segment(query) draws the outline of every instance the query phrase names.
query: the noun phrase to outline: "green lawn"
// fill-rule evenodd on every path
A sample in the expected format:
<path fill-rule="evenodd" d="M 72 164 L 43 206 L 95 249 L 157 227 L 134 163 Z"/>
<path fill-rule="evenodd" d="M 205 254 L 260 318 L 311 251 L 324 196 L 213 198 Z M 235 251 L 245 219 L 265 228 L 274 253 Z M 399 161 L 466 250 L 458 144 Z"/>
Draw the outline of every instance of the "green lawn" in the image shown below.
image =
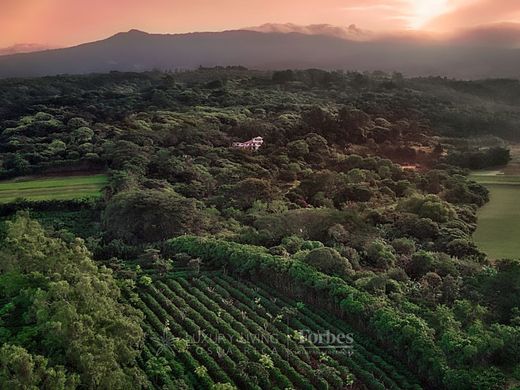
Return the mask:
<path fill-rule="evenodd" d="M 101 189 L 107 184 L 108 180 L 107 176 L 102 173 L 97 175 L 90 175 L 59 177 L 17 179 L 0 182 L 0 203 L 4 203 L 11 202 L 19 198 L 36 201 L 41 200 L 64 200 L 91 197 L 97 197 L 101 195 Z"/>
<path fill-rule="evenodd" d="M 471 179 L 481 184 L 486 185 L 502 184 L 507 185 L 520 185 L 520 176 L 500 175 L 485 174 L 478 172 L 480 173 L 471 175 Z"/>
<path fill-rule="evenodd" d="M 478 216 L 478 228 L 474 235 L 474 240 L 481 250 L 485 252 L 494 259 L 507 258 L 520 258 L 520 177 L 511 176 L 507 177 L 501 176 L 490 177 L 490 179 L 498 179 L 495 181 L 487 181 L 483 183 L 490 191 L 490 202 L 480 209 Z"/>

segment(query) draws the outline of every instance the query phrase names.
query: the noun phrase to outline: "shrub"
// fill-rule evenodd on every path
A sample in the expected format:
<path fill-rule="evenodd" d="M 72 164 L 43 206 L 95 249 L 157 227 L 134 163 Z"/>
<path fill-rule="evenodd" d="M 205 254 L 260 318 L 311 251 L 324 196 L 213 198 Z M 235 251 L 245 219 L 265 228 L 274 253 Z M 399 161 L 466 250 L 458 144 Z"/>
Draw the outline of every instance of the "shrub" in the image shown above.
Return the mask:
<path fill-rule="evenodd" d="M 350 262 L 339 254 L 335 249 L 325 247 L 311 250 L 305 258 L 304 261 L 318 270 L 330 275 L 338 275 L 343 276 L 348 274 L 352 269 Z"/>
<path fill-rule="evenodd" d="M 366 251 L 366 258 L 369 263 L 374 266 L 383 269 L 387 269 L 395 264 L 396 258 L 392 247 L 382 240 L 376 240 L 369 244 Z"/>
<path fill-rule="evenodd" d="M 400 238 L 393 240 L 391 245 L 392 245 L 397 254 L 404 255 L 411 255 L 415 252 L 416 248 L 415 243 L 413 240 L 406 238 Z"/>

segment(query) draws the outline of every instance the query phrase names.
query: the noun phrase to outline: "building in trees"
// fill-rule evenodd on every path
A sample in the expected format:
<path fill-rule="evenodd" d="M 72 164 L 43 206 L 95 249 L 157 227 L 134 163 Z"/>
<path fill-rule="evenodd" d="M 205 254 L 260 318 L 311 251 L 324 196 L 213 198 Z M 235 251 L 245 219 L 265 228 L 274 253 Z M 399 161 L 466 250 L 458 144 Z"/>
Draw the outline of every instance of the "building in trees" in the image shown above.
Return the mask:
<path fill-rule="evenodd" d="M 262 137 L 258 136 L 246 142 L 235 142 L 233 143 L 233 147 L 238 148 L 249 150 L 256 151 L 262 146 L 263 142 L 264 142 Z"/>

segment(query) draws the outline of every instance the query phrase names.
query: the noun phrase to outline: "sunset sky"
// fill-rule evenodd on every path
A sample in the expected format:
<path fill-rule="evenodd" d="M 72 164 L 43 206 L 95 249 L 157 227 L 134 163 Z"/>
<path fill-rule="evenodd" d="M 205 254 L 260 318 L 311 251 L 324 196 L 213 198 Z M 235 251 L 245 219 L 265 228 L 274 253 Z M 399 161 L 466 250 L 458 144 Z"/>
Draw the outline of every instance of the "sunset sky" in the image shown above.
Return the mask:
<path fill-rule="evenodd" d="M 360 28 L 375 31 L 416 30 L 438 32 L 447 32 L 479 26 L 507 22 L 520 22 L 520 0 L 145 0 L 0 0 L 0 47 L 21 43 L 38 43 L 56 46 L 67 46 L 108 37 L 118 32 L 135 28 L 149 32 L 168 33 L 200 31 L 217 31 L 257 25 L 269 22 L 278 23 L 314 24 L 325 23 L 344 26 L 355 24 Z"/>

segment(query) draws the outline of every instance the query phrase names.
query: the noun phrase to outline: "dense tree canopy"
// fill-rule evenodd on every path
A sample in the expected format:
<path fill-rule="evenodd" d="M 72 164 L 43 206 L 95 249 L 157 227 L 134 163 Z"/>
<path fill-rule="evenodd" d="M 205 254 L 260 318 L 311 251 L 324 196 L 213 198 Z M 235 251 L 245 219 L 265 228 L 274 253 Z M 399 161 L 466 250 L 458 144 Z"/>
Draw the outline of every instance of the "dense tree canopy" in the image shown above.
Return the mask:
<path fill-rule="evenodd" d="M 208 371 L 229 361 L 195 363 L 180 352 L 187 368 L 169 364 L 171 356 L 153 356 L 142 346 L 143 336 L 133 285 L 147 299 L 159 279 L 166 282 L 174 274 L 202 275 L 206 270 L 229 273 L 280 290 L 302 306 L 311 305 L 343 319 L 429 387 L 454 389 L 499 388 L 517 385 L 519 369 L 518 263 L 512 260 L 493 262 L 473 244 L 478 209 L 490 199 L 487 189 L 469 179 L 468 170 L 506 164 L 511 156 L 504 139 L 518 139 L 518 83 L 512 80 L 458 81 L 441 78 L 406 79 L 397 74 L 320 71 L 316 69 L 262 72 L 233 67 L 171 73 L 122 73 L 0 81 L 0 177 L 38 176 L 105 173 L 110 180 L 99 199 L 20 201 L 0 205 L 0 215 L 7 221 L 0 230 L 0 388 L 137 388 L 148 380 L 158 386 L 211 388 Z M 265 142 L 257 152 L 238 148 L 232 144 L 261 135 Z M 268 380 L 274 358 L 255 356 L 262 380 Z M 147 313 L 147 318 L 160 334 L 169 325 Z M 45 228 L 25 215 L 15 216 L 19 209 L 27 209 Z M 226 388 L 229 381 L 223 376 L 215 388 Z M 168 344 L 187 342 L 163 336 Z M 336 373 L 327 373 L 331 383 L 337 383 Z M 183 326 L 171 332 L 185 337 Z M 167 307 L 174 312 L 182 299 Z M 200 325 L 185 322 L 191 331 Z M 321 358 L 312 356 L 309 368 Z"/>
<path fill-rule="evenodd" d="M 108 233 L 117 238 L 121 238 L 130 242 L 138 242 L 143 241 L 152 242 L 187 233 L 203 231 L 205 223 L 203 215 L 199 209 L 196 200 L 185 198 L 173 191 L 150 189 L 134 190 L 122 192 L 113 197 L 108 204 L 104 214 L 104 223 Z"/>
<path fill-rule="evenodd" d="M 121 302 L 121 294 L 110 270 L 96 266 L 80 238 L 68 245 L 59 239 L 48 236 L 38 223 L 20 215 L 14 222 L 8 222 L 7 233 L 0 254 L 0 291 L 2 306 L 1 338 L 4 345 L 1 351 L 3 364 L 2 387 L 11 382 L 14 387 L 35 386 L 45 383 L 48 388 L 69 388 L 76 384 L 91 388 L 132 388 L 142 381 L 142 375 L 135 365 L 143 334 L 139 324 L 140 317 L 138 312 L 127 304 Z"/>

